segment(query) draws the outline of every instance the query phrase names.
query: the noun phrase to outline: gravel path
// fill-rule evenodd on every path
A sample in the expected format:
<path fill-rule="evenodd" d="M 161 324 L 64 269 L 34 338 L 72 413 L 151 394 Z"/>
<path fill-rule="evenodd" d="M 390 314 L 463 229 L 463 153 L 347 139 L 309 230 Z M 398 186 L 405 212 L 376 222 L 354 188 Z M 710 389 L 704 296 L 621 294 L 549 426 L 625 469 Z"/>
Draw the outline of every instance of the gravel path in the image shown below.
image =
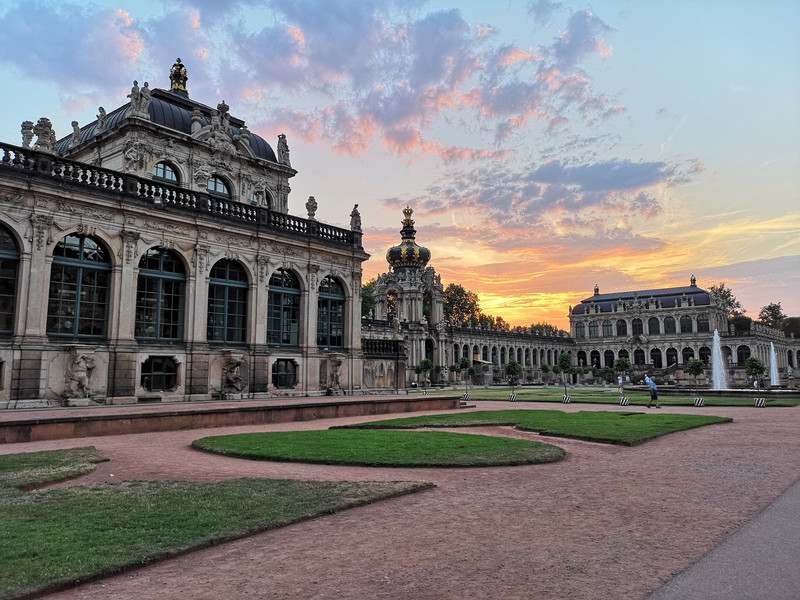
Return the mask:
<path fill-rule="evenodd" d="M 549 441 L 568 450 L 566 460 L 546 465 L 465 469 L 386 469 L 257 462 L 195 452 L 188 446 L 195 438 L 232 432 L 316 429 L 369 419 L 357 418 L 291 423 L 255 428 L 227 428 L 64 440 L 0 446 L 0 453 L 93 445 L 111 461 L 99 464 L 95 472 L 69 484 L 128 479 L 175 479 L 216 481 L 243 476 L 329 480 L 418 480 L 436 483 L 435 489 L 350 510 L 210 548 L 48 596 L 53 599 L 183 599 L 328 598 L 435 599 L 496 598 L 579 599 L 640 598 L 701 557 L 800 478 L 800 408 L 685 408 L 669 408 L 669 412 L 711 414 L 732 417 L 735 422 L 677 433 L 631 448 L 536 436 L 497 426 L 468 431 Z M 477 402 L 477 410 L 555 408 L 553 404 Z M 565 410 L 619 410 L 616 406 L 558 405 Z"/>

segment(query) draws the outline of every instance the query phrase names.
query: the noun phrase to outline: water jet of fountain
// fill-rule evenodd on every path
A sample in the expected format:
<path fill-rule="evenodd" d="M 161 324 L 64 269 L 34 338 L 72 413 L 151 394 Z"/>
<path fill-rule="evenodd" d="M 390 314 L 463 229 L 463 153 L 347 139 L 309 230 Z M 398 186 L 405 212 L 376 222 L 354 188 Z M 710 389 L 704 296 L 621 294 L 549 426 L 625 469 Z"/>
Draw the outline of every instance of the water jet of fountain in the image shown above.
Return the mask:
<path fill-rule="evenodd" d="M 770 382 L 772 386 L 778 386 L 780 382 L 778 373 L 775 347 L 773 341 L 770 344 Z"/>
<path fill-rule="evenodd" d="M 715 328 L 713 337 L 712 360 L 712 389 L 719 390 L 728 388 L 725 363 L 722 353 L 719 332 Z"/>

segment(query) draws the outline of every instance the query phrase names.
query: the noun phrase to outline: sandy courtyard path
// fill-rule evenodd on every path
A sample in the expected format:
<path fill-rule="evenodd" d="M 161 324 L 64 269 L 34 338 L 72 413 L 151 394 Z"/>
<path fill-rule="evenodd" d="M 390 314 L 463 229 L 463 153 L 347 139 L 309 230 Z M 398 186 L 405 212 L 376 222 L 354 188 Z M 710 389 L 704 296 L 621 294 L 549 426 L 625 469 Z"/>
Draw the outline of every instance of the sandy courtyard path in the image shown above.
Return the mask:
<path fill-rule="evenodd" d="M 111 461 L 99 464 L 96 472 L 68 484 L 114 480 L 175 479 L 214 481 L 244 476 L 328 480 L 409 480 L 434 482 L 434 489 L 346 511 L 200 551 L 48 596 L 53 599 L 258 599 L 289 598 L 464 599 L 468 598 L 539 599 L 640 599 L 711 549 L 800 478 L 800 408 L 686 408 L 664 410 L 730 416 L 735 422 L 677 433 L 631 448 L 552 438 L 497 427 L 469 431 L 543 440 L 567 449 L 567 459 L 550 465 L 465 469 L 388 469 L 257 462 L 199 453 L 188 446 L 195 438 L 233 432 L 326 428 L 332 425 L 370 420 L 366 417 L 293 423 L 254 428 L 239 427 L 65 440 L 0 446 L 1 453 L 93 445 Z M 556 408 L 553 404 L 477 402 L 477 410 Z M 621 410 L 617 407 L 572 404 L 564 410 Z"/>

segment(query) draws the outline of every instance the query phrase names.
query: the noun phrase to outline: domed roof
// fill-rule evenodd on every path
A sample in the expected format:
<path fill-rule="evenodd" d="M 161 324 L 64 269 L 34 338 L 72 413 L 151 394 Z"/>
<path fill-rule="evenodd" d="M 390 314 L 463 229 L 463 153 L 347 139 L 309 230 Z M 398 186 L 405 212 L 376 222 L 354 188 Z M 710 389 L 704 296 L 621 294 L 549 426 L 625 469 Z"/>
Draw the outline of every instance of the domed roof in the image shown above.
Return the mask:
<path fill-rule="evenodd" d="M 426 266 L 431 257 L 430 250 L 417 244 L 415 240 L 416 231 L 413 226 L 414 222 L 411 218 L 413 210 L 407 206 L 403 211 L 405 217 L 402 222 L 403 226 L 401 230 L 401 244 L 392 247 L 387 251 L 386 258 L 390 266 L 396 271 L 400 270 L 421 269 Z"/>

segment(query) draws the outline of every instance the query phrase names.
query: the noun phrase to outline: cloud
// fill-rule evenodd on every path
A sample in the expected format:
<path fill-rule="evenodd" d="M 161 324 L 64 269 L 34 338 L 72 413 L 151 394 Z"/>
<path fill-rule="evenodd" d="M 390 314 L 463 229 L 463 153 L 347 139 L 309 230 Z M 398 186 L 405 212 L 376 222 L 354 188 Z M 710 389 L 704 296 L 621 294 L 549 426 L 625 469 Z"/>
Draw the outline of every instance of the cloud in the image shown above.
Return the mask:
<path fill-rule="evenodd" d="M 66 92 L 75 94 L 87 86 L 95 89 L 129 82 L 127 74 L 140 57 L 144 47 L 143 33 L 125 10 L 82 6 L 64 3 L 54 6 L 39 0 L 16 2 L 0 17 L 0 28 L 4 33 L 4 48 L 0 56 L 0 62 L 11 64 L 31 79 L 58 83 Z"/>
<path fill-rule="evenodd" d="M 575 185 L 586 191 L 617 190 L 635 189 L 649 186 L 667 180 L 675 174 L 675 167 L 662 162 L 643 162 L 635 163 L 626 159 L 609 161 L 572 167 L 566 166 L 557 160 L 551 161 L 537 168 L 531 175 L 533 179 L 542 183 L 554 184 Z"/>

